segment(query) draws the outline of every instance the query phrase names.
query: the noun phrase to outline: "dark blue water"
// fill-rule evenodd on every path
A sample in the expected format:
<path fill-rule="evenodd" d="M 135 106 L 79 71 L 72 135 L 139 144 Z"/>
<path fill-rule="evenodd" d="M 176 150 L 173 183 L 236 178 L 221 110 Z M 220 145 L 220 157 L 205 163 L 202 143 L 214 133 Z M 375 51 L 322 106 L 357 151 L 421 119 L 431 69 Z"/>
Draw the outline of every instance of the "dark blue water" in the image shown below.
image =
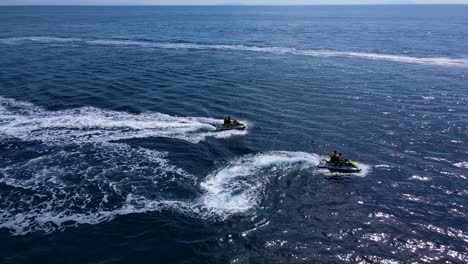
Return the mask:
<path fill-rule="evenodd" d="M 468 6 L 332 6 L 326 7 L 0 7 L 0 263 L 283 263 L 463 263 L 468 261 L 468 78 Z M 315 168 L 319 161 L 335 148 L 361 163 L 363 170 L 360 174 L 339 176 Z M 246 131 L 215 132 L 212 124 L 229 114 L 250 124 Z"/>

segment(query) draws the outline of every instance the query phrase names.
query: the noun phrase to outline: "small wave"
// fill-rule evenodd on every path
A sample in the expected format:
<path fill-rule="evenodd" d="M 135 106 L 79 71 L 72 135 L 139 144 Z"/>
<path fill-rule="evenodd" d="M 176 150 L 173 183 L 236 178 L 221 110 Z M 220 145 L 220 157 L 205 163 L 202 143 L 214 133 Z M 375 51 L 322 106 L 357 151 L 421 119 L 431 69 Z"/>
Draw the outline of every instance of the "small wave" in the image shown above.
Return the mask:
<path fill-rule="evenodd" d="M 355 176 L 362 177 L 366 177 L 371 171 L 372 173 L 372 166 L 367 164 L 359 163 L 359 165 L 361 169 L 362 170 L 358 173 L 352 174 Z"/>
<path fill-rule="evenodd" d="M 270 178 L 274 175 L 281 176 L 293 168 L 300 169 L 304 169 L 314 167 L 319 163 L 320 159 L 318 155 L 301 152 L 270 152 L 244 157 L 239 159 L 218 170 L 211 174 L 200 184 L 205 193 L 201 198 L 201 203 L 203 207 L 209 211 L 221 216 L 226 215 L 245 212 L 257 206 L 260 201 L 262 192 Z"/>
<path fill-rule="evenodd" d="M 5 44 L 10 45 L 18 43 L 27 41 L 40 42 L 46 43 L 57 42 L 75 42 L 84 41 L 80 38 L 65 38 L 61 37 L 43 36 L 34 36 L 30 37 L 22 37 L 4 38 L 0 39 L 0 44 Z"/>
<path fill-rule="evenodd" d="M 429 177 L 414 175 L 410 177 L 409 180 L 420 181 L 426 182 L 427 181 L 431 181 L 431 178 Z"/>
<path fill-rule="evenodd" d="M 386 170 L 392 170 L 393 167 L 391 165 L 383 164 L 376 164 L 378 165 L 374 165 L 374 167 L 379 169 Z"/>
<path fill-rule="evenodd" d="M 468 169 L 468 162 L 461 162 L 453 164 L 455 166 L 459 168 L 464 168 Z"/>
<path fill-rule="evenodd" d="M 62 145 L 67 143 L 106 142 L 135 138 L 158 137 L 174 138 L 194 143 L 198 143 L 208 137 L 214 137 L 221 138 L 236 135 L 245 135 L 247 131 L 234 131 L 214 132 L 215 128 L 209 124 L 221 121 L 212 118 L 192 117 L 177 117 L 159 113 L 151 113 L 133 114 L 90 107 L 56 111 L 48 111 L 28 103 L 0 97 L 0 138 L 16 138 L 27 141 L 40 141 L 45 143 Z"/>
<path fill-rule="evenodd" d="M 39 42 L 73 42 L 82 41 L 82 39 L 80 38 L 70 38 L 56 37 L 38 36 L 38 37 L 20 38 L 20 40 L 29 40 Z"/>
<path fill-rule="evenodd" d="M 449 237 L 459 239 L 465 242 L 466 243 L 468 243 L 468 235 L 465 230 L 464 232 L 462 229 L 459 229 L 451 227 L 447 227 L 443 228 L 432 224 L 415 224 L 418 226 L 422 229 L 424 229 L 428 231 L 433 232 Z"/>
<path fill-rule="evenodd" d="M 468 58 L 430 57 L 414 57 L 403 55 L 399 55 L 375 53 L 326 50 L 299 49 L 288 47 L 263 47 L 243 45 L 225 44 L 227 45 L 217 44 L 177 43 L 161 43 L 148 41 L 130 40 L 123 40 L 101 39 L 89 40 L 77 38 L 63 38 L 43 36 L 29 37 L 7 38 L 0 39 L 0 44 L 13 44 L 26 41 L 43 42 L 81 42 L 87 44 L 113 46 L 136 46 L 148 48 L 171 49 L 184 49 L 207 50 L 236 51 L 240 51 L 275 54 L 280 55 L 292 55 L 318 57 L 326 58 L 329 57 L 336 57 L 355 58 L 396 62 L 447 67 L 468 68 Z"/>
<path fill-rule="evenodd" d="M 447 160 L 449 159 L 434 157 L 424 157 L 424 159 L 436 161 L 441 162 L 451 163 L 451 161 Z"/>

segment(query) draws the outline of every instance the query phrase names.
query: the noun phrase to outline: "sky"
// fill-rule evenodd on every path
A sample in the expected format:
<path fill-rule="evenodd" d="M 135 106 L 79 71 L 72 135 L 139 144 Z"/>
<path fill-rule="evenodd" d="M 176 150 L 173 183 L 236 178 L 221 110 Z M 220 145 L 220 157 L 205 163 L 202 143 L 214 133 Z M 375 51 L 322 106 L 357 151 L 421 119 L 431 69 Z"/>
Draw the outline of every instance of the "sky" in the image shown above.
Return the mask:
<path fill-rule="evenodd" d="M 231 4 L 254 5 L 304 5 L 337 4 L 468 4 L 468 0 L 387 0 L 316 0 L 0 0 L 0 5 L 129 5 L 127 4 L 134 5 L 210 5 Z"/>

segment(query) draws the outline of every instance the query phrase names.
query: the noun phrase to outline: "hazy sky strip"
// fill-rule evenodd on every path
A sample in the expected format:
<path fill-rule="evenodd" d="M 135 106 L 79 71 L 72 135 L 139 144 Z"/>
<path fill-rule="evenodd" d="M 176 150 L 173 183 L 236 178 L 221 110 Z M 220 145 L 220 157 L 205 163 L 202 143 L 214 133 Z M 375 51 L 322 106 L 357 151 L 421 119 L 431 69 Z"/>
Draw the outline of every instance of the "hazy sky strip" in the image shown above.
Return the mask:
<path fill-rule="evenodd" d="M 449 0 L 445 1 L 441 0 L 359 0 L 333 0 L 329 1 L 321 0 L 184 0 L 106 0 L 0 0 L 0 5 L 133 5 L 209 5 L 231 4 L 254 5 L 308 5 L 339 4 L 468 4 L 468 0 Z"/>

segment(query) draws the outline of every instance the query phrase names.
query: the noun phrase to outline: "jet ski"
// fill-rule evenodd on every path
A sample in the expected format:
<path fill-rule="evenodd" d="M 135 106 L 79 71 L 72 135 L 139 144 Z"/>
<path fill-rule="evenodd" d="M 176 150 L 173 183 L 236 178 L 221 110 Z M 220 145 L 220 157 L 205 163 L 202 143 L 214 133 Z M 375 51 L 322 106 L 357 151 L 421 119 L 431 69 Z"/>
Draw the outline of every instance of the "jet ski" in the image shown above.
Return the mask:
<path fill-rule="evenodd" d="M 322 161 L 317 167 L 321 169 L 327 169 L 332 172 L 349 173 L 357 173 L 361 171 L 362 170 L 357 162 L 350 160 L 349 160 L 342 164 L 336 164 L 332 163 L 329 159 Z"/>
<path fill-rule="evenodd" d="M 224 123 L 214 124 L 216 131 L 237 130 L 243 130 L 247 128 L 247 126 L 245 122 L 237 120 L 235 120 L 229 125 L 225 125 Z"/>

